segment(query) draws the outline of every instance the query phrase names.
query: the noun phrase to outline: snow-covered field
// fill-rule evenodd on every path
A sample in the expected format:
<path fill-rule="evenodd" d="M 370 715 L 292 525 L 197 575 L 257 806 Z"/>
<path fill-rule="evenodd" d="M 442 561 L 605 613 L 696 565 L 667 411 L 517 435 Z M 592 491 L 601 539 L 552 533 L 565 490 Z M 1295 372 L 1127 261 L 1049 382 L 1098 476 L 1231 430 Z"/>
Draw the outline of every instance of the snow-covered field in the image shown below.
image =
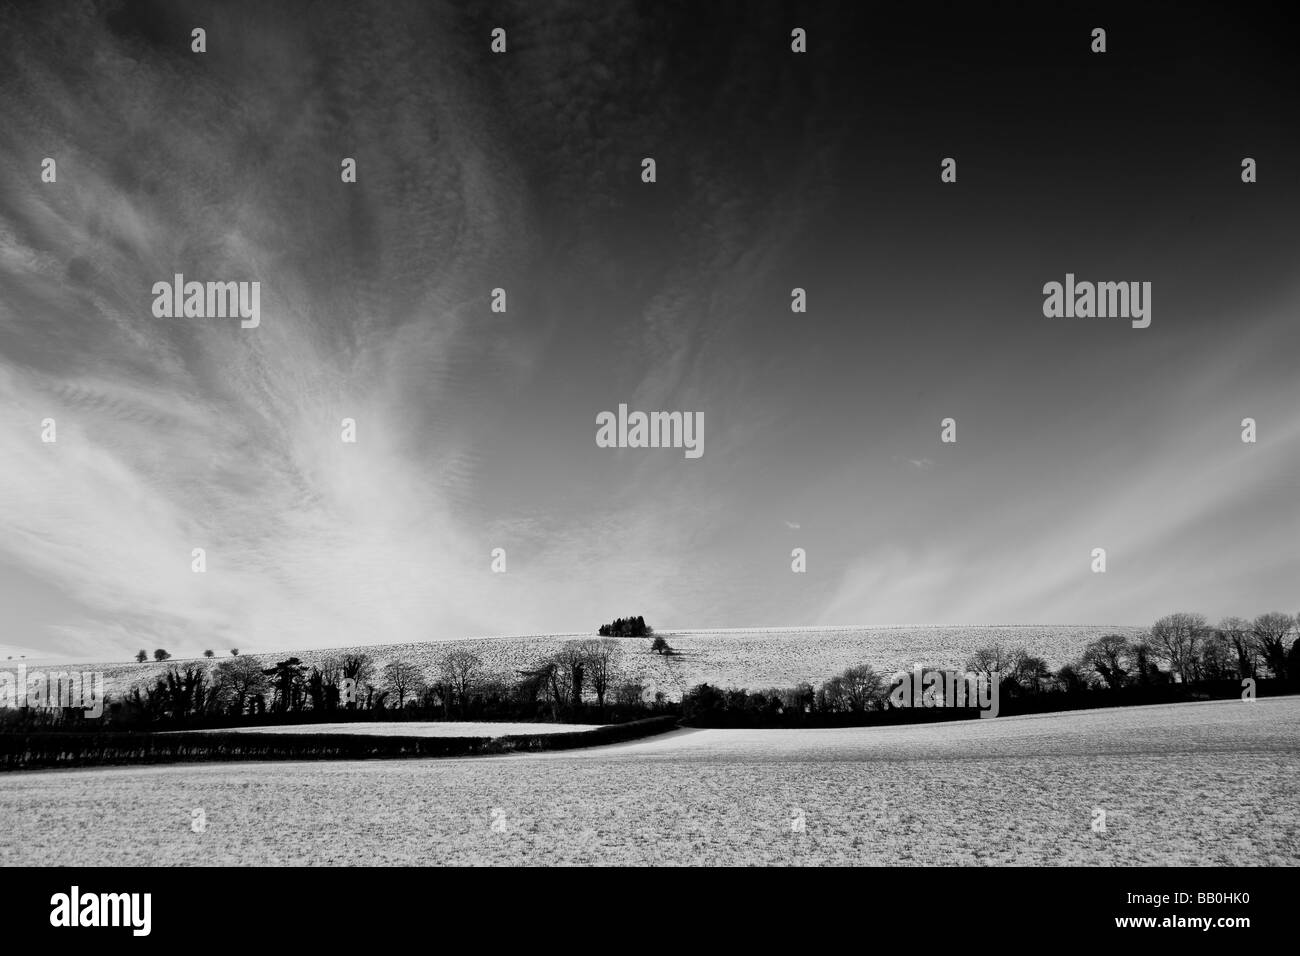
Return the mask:
<path fill-rule="evenodd" d="M 17 773 L 0 776 L 0 812 L 12 837 L 0 845 L 0 864 L 295 864 L 328 863 L 435 864 L 717 863 L 726 864 L 1300 864 L 1300 697 L 1142 707 L 904 727 L 809 730 L 700 730 L 588 750 L 480 758 L 171 766 Z M 203 807 L 206 826 L 200 834 L 191 829 L 194 809 Z"/>
<path fill-rule="evenodd" d="M 600 725 L 584 724 L 487 722 L 379 721 L 373 722 L 347 722 L 312 724 L 231 728 L 217 731 L 194 731 L 209 732 L 315 734 L 352 734 L 427 737 L 497 737 L 511 735 L 531 735 L 594 730 Z"/>
<path fill-rule="evenodd" d="M 850 666 L 865 663 L 890 673 L 921 663 L 938 667 L 962 667 L 974 648 L 999 642 L 1011 647 L 1023 645 L 1055 667 L 1075 658 L 1087 643 L 1109 632 L 1135 636 L 1139 628 L 1116 626 L 971 626 L 967 627 L 805 628 L 662 632 L 676 653 L 664 656 L 651 652 L 648 639 L 619 639 L 623 652 L 619 678 L 644 683 L 650 696 L 659 690 L 674 700 L 693 685 L 706 681 L 716 685 L 759 689 L 793 685 L 801 681 L 819 684 Z M 484 659 L 486 672 L 517 680 L 517 672 L 558 649 L 564 641 L 592 634 L 488 638 L 249 654 L 268 664 L 293 654 L 310 667 L 327 657 L 359 652 L 371 655 L 380 671 L 388 661 L 399 660 L 417 665 L 430 679 L 437 674 L 437 661 L 453 649 L 468 648 Z M 109 696 L 120 696 L 134 683 L 153 680 L 176 661 L 160 664 L 151 661 L 141 664 L 122 662 L 84 665 L 84 669 L 103 671 Z"/>

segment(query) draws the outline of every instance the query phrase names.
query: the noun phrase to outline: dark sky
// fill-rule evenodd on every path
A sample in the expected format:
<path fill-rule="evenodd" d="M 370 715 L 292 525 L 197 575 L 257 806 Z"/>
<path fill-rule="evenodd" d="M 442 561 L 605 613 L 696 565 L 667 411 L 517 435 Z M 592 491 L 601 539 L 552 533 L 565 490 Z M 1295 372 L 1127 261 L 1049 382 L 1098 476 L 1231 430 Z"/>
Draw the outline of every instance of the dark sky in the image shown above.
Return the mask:
<path fill-rule="evenodd" d="M 677 627 L 825 624 L 1141 624 L 1183 607 L 1216 616 L 1297 608 L 1300 473 L 1297 66 L 1281 7 L 1179 4 L 815 5 L 747 3 L 286 4 L 25 5 L 0 11 L 0 448 L 0 597 L 10 609 L 6 645 L 46 653 L 109 654 L 144 646 L 273 648 L 586 629 L 622 613 Z M 155 319 L 150 289 L 178 272 L 197 280 L 261 282 L 261 326 L 221 318 Z M 596 415 L 619 407 L 703 413 L 705 453 L 596 447 Z M 1070 273 L 1082 280 L 1151 282 L 1151 323 L 1043 316 L 1043 286 Z M 808 313 L 789 311 L 794 286 L 808 290 Z M 489 52 L 495 26 L 508 30 L 508 53 Z M 341 158 L 357 159 L 358 182 L 340 182 Z M 1258 183 L 1241 183 L 1242 157 L 1258 161 Z M 341 418 L 357 420 L 357 444 L 340 442 Z M 807 29 L 808 53 L 790 52 L 792 28 Z M 1092 28 L 1107 29 L 1107 53 L 1090 53 Z M 1258 443 L 1241 443 L 1242 418 L 1257 419 Z M 942 158 L 957 159 L 957 183 L 939 181 Z M 943 418 L 957 419 L 957 443 L 939 442 Z M 190 52 L 192 28 L 207 30 L 207 53 Z M 58 182 L 41 182 L 42 158 L 57 159 Z M 206 548 L 207 573 L 191 572 L 192 548 Z M 495 287 L 507 289 L 507 313 L 489 311 Z M 807 574 L 791 573 L 794 547 L 807 550 Z M 645 156 L 657 160 L 657 183 L 640 182 Z M 40 442 L 45 417 L 57 420 L 57 443 Z M 1095 547 L 1107 549 L 1107 573 L 1090 571 Z M 507 573 L 490 571 L 496 547 L 507 550 Z"/>

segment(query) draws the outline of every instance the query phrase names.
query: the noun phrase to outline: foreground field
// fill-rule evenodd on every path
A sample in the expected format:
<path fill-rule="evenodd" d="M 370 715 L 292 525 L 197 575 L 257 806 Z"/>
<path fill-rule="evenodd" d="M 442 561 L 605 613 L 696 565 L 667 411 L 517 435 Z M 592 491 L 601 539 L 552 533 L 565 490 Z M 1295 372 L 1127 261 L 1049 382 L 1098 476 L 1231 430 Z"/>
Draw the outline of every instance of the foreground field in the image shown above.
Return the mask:
<path fill-rule="evenodd" d="M 657 864 L 1300 864 L 1300 697 L 1146 707 L 891 728 L 680 731 L 660 738 L 584 751 L 471 759 L 181 766 L 17 773 L 0 777 L 0 814 L 15 837 L 0 846 L 1 864 Z M 191 829 L 196 807 L 204 811 L 203 833 Z M 1098 810 L 1105 810 L 1105 832 L 1094 831 Z"/>
<path fill-rule="evenodd" d="M 619 639 L 623 652 L 619 679 L 643 682 L 649 696 L 661 691 L 672 700 L 700 682 L 754 689 L 794 685 L 802 680 L 817 684 L 850 666 L 867 663 L 886 673 L 910 669 L 915 662 L 940 667 L 962 667 L 976 648 L 993 643 L 1026 647 L 1054 668 L 1074 659 L 1088 642 L 1110 632 L 1135 637 L 1138 628 L 1113 626 L 972 626 L 968 627 L 822 628 L 764 629 L 720 631 L 663 631 L 675 653 L 666 657 L 650 651 L 650 640 Z M 437 641 L 247 655 L 269 664 L 292 654 L 311 666 L 346 653 L 365 653 L 374 658 L 379 672 L 388 661 L 398 660 L 415 665 L 430 679 L 437 674 L 437 662 L 452 649 L 469 649 L 484 659 L 486 672 L 514 680 L 519 670 L 554 652 L 568 639 L 593 636 L 572 634 Z M 86 665 L 86 669 L 103 671 L 109 696 L 120 697 L 135 683 L 156 680 L 173 663 L 105 663 Z"/>

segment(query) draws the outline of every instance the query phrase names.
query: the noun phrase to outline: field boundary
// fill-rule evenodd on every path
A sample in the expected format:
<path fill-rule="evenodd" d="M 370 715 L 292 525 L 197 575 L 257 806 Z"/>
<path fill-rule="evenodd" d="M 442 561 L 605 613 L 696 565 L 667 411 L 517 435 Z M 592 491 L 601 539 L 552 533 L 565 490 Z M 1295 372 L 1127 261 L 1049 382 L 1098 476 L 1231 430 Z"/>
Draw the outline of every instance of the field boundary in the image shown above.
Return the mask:
<path fill-rule="evenodd" d="M 213 762 L 458 757 L 574 749 L 618 743 L 666 732 L 677 727 L 678 717 L 670 715 L 608 725 L 593 730 L 544 734 L 461 737 L 386 736 L 342 733 L 324 734 L 185 732 L 105 732 L 101 733 L 55 732 L 0 734 L 0 772 L 60 768 L 192 762 Z"/>

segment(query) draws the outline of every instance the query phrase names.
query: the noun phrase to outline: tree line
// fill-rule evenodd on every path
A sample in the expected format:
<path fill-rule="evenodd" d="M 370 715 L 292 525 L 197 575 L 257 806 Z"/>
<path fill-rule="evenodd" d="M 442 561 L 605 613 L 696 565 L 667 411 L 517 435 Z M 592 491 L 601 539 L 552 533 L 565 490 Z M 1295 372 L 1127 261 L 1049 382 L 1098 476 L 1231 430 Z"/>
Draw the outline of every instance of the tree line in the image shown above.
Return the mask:
<path fill-rule="evenodd" d="M 1020 713 L 1110 705 L 1165 702 L 1211 696 L 1239 696 L 1245 681 L 1271 682 L 1273 691 L 1293 693 L 1300 689 L 1300 617 L 1272 611 L 1250 620 L 1231 616 L 1212 626 L 1202 614 L 1180 612 L 1160 618 L 1145 632 L 1132 638 L 1110 633 L 1090 642 L 1076 659 L 1053 671 L 1044 659 L 1025 648 L 996 643 L 977 648 L 965 662 L 965 672 L 998 679 L 1001 713 Z M 702 684 L 691 688 L 681 699 L 684 721 L 700 725 L 772 725 L 877 723 L 945 719 L 956 716 L 941 709 L 889 707 L 890 677 L 865 664 L 850 667 L 816 687 L 806 681 L 791 687 L 753 691 Z M 942 668 L 926 667 L 922 675 Z"/>
<path fill-rule="evenodd" d="M 173 664 L 153 681 L 136 684 L 119 700 L 106 701 L 105 718 L 114 726 L 223 725 L 345 719 L 428 719 L 620 722 L 679 710 L 659 691 L 653 695 L 623 667 L 624 643 L 611 637 L 574 640 L 523 668 L 507 674 L 493 672 L 480 656 L 465 648 L 450 649 L 427 668 L 396 659 L 380 666 L 365 652 L 336 655 L 309 667 L 295 656 L 268 665 L 246 656 Z M 1237 693 L 1243 680 L 1272 681 L 1283 691 L 1300 682 L 1300 617 L 1272 611 L 1250 620 L 1231 616 L 1212 626 L 1202 614 L 1180 612 L 1163 617 L 1137 637 L 1107 634 L 1089 643 L 1075 659 L 1054 670 L 1026 648 L 992 644 L 977 649 L 965 663 L 966 672 L 997 676 L 1003 712 L 1186 699 L 1191 692 Z M 856 722 L 887 710 L 888 676 L 860 663 L 814 687 L 811 683 L 756 691 L 699 684 L 683 696 L 679 711 L 689 720 L 792 723 L 820 720 Z M 80 723 L 80 711 L 0 713 L 0 729 Z M 655 636 L 652 651 L 672 653 L 660 636 Z M 943 719 L 948 715 L 926 708 L 925 719 Z M 888 719 L 917 719 L 916 712 Z"/>
<path fill-rule="evenodd" d="M 523 668 L 507 674 L 494 673 L 480 656 L 465 648 L 452 648 L 426 669 L 410 661 L 392 660 L 380 666 L 370 655 L 359 652 L 330 657 L 311 667 L 295 656 L 267 664 L 247 656 L 233 656 L 216 663 L 207 660 L 175 663 L 155 679 L 133 685 L 119 700 L 108 700 L 104 711 L 109 725 L 129 727 L 219 726 L 246 723 L 292 723 L 298 720 L 401 719 L 624 722 L 671 711 L 662 692 L 653 694 L 623 670 L 623 643 L 609 638 L 572 640 Z M 75 713 L 27 715 L 26 726 L 75 722 Z"/>

